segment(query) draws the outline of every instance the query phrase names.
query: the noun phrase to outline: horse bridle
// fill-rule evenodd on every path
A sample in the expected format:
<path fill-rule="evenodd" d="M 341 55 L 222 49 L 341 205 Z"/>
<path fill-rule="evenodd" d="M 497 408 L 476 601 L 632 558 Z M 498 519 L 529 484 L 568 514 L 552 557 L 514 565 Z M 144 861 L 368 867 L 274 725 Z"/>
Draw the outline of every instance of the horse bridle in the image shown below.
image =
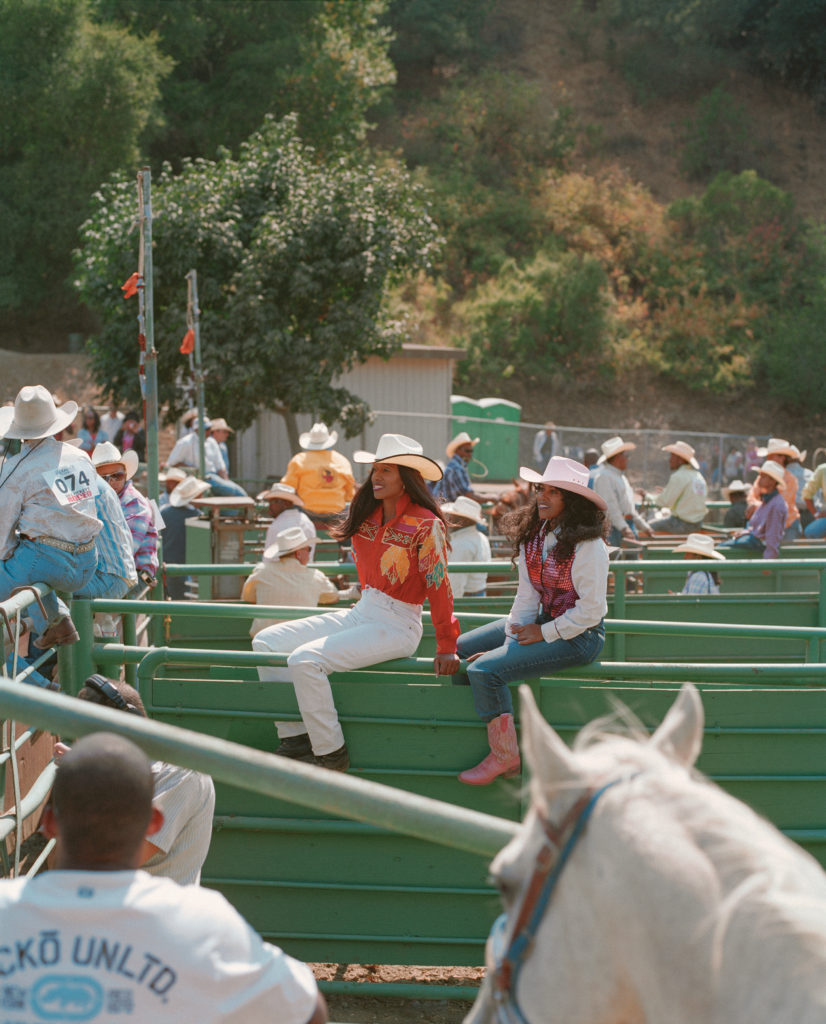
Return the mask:
<path fill-rule="evenodd" d="M 539 813 L 539 819 L 545 835 L 545 840 L 536 858 L 533 872 L 525 890 L 510 940 L 505 946 L 508 913 L 501 914 L 494 923 L 487 942 L 486 956 L 497 1024 L 528 1024 L 515 996 L 518 977 L 557 883 L 599 799 L 609 788 L 633 776 L 621 776 L 596 789 L 587 789 L 572 806 L 558 826 Z"/>

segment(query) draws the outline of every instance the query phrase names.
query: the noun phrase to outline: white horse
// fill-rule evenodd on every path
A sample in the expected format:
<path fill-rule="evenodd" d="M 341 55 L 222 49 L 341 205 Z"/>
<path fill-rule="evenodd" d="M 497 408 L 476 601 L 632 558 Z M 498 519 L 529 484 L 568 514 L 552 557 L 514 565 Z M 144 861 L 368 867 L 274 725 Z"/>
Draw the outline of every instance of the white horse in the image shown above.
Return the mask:
<path fill-rule="evenodd" d="M 490 870 L 507 907 L 488 938 L 486 979 L 465 1024 L 824 1024 L 826 1020 L 826 875 L 815 861 L 741 803 L 691 772 L 702 742 L 703 712 L 697 689 L 687 684 L 649 741 L 599 733 L 594 722 L 578 737 L 573 752 L 541 717 L 528 686 L 521 687 L 523 740 L 531 774 L 532 806 L 517 836 L 496 857 Z"/>

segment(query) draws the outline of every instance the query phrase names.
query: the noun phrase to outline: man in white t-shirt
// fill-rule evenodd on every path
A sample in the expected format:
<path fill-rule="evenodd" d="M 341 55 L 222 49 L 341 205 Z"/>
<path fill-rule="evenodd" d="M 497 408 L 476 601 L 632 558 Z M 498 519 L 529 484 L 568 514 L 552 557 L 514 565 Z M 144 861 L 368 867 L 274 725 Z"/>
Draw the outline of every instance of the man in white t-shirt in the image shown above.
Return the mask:
<path fill-rule="evenodd" d="M 325 1024 L 326 1007 L 309 967 L 264 941 L 219 893 L 194 886 L 180 886 L 168 879 L 153 877 L 137 868 L 145 835 L 159 832 L 164 816 L 153 804 L 153 776 L 149 761 L 136 745 L 114 734 L 98 733 L 82 738 L 62 759 L 42 825 L 47 834 L 59 838 L 56 869 L 34 877 L 0 881 L 0 967 L 6 1000 L 2 1019 L 31 1024 L 45 1020 L 94 1022 L 135 1021 L 170 1024 L 196 1020 L 200 1024 Z"/>
<path fill-rule="evenodd" d="M 481 507 L 476 501 L 460 495 L 454 502 L 442 504 L 441 511 L 447 516 L 450 529 L 450 552 L 448 563 L 463 562 L 489 562 L 491 558 L 491 550 L 488 538 L 477 528 L 485 523 Z M 486 573 L 457 573 L 449 569 L 449 577 L 454 597 L 482 597 L 486 595 L 487 577 Z"/>

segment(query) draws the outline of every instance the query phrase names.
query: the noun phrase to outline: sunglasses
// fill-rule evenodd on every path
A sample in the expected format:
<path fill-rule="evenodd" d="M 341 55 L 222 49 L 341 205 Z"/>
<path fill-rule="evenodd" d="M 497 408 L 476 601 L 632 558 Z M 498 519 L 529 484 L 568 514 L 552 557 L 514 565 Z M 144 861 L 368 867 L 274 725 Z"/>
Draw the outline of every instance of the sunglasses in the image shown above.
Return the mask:
<path fill-rule="evenodd" d="M 105 481 L 116 480 L 124 479 L 126 475 L 125 472 L 115 472 L 117 473 L 105 474 L 100 474 L 101 478 Z"/>

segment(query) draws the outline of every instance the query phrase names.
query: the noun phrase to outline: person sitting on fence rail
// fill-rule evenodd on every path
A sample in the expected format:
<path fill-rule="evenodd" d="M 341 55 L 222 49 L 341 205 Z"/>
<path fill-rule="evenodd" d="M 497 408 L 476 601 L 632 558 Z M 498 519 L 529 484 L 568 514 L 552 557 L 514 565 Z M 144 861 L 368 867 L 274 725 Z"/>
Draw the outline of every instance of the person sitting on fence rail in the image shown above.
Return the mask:
<path fill-rule="evenodd" d="M 714 539 L 708 534 L 690 533 L 682 544 L 674 547 L 674 553 L 682 552 L 685 560 L 724 560 L 725 556 L 720 552 L 715 550 Z M 686 581 L 681 593 L 694 595 L 705 594 L 718 594 L 720 590 L 720 580 L 718 574 L 707 569 L 697 569 L 688 572 Z"/>
<path fill-rule="evenodd" d="M 192 502 L 210 489 L 210 484 L 192 476 L 184 476 L 169 495 L 169 502 L 161 511 L 163 522 L 163 549 L 165 562 L 169 564 L 184 564 L 186 560 L 186 520 L 197 517 L 200 513 Z M 164 591 L 166 596 L 173 600 L 184 600 L 186 596 L 186 577 L 180 576 L 164 575 Z"/>
<path fill-rule="evenodd" d="M 803 488 L 802 495 L 808 510 L 812 518 L 803 533 L 807 539 L 819 539 L 826 536 L 826 463 L 822 463 L 816 467 L 811 477 Z M 821 501 L 820 507 L 816 506 L 815 501 L 816 495 Z"/>
<path fill-rule="evenodd" d="M 761 504 L 748 521 L 747 527 L 719 544 L 718 548 L 750 548 L 762 551 L 762 558 L 776 558 L 784 534 L 787 511 L 787 505 L 781 493 L 785 486 L 784 469 L 778 462 L 767 460 L 760 469 L 757 480 Z"/>
<path fill-rule="evenodd" d="M 664 446 L 661 450 L 669 454 L 669 467 L 671 474 L 665 488 L 653 498 L 655 504 L 664 510 L 670 510 L 670 514 L 662 514 L 649 522 L 654 532 L 685 534 L 690 533 L 702 524 L 707 512 L 707 485 L 705 479 L 700 471 L 694 448 L 683 440 Z"/>
<path fill-rule="evenodd" d="M 734 478 L 728 486 L 723 488 L 723 497 L 730 502 L 730 506 L 725 512 L 723 524 L 725 528 L 745 528 L 746 522 L 746 515 L 748 486 L 742 481 Z"/>
<path fill-rule="evenodd" d="M 0 881 L 0 970 L 3 976 L 4 1019 L 110 1021 L 119 1019 L 166 1024 L 195 1021 L 199 1024 L 325 1024 L 326 1007 L 310 968 L 264 941 L 220 893 L 152 876 L 139 869 L 145 837 L 161 834 L 163 814 L 153 803 L 154 778 L 149 760 L 135 744 L 115 734 L 100 732 L 81 738 L 63 758 L 57 771 L 50 805 L 44 810 L 42 827 L 48 836 L 57 838 L 56 869 L 33 876 Z"/>
<path fill-rule="evenodd" d="M 154 781 L 153 805 L 161 810 L 164 820 L 160 829 L 144 841 L 140 856 L 140 866 L 151 875 L 170 878 L 182 885 L 199 884 L 203 864 L 208 854 L 212 833 L 215 802 L 215 788 L 210 776 L 200 772 L 155 760 L 151 765 Z M 144 718 L 148 717 L 142 700 L 137 690 L 128 683 L 94 674 L 87 678 L 77 697 L 87 702 L 124 711 Z M 59 763 L 70 748 L 65 743 L 57 742 L 54 748 L 55 760 Z"/>
<path fill-rule="evenodd" d="M 590 479 L 592 488 L 606 504 L 607 516 L 610 527 L 608 542 L 611 546 L 620 546 L 622 539 L 634 540 L 638 531 L 653 537 L 652 529 L 636 511 L 633 491 L 625 473 L 628 460 L 628 452 L 636 448 L 635 443 L 625 442 L 618 435 L 601 443 L 602 453 L 598 460 L 599 470 Z"/>
<path fill-rule="evenodd" d="M 588 664 L 598 658 L 605 640 L 603 621 L 607 608 L 608 549 L 604 541 L 606 501 L 589 486 L 586 466 L 564 457 L 552 457 L 543 474 L 522 466 L 520 476 L 534 485 L 535 495 L 530 505 L 509 515 L 502 526 L 513 539 L 519 574 L 517 593 L 508 617 L 460 635 L 457 648 L 460 658 L 468 660 L 467 673 L 476 712 L 486 722 L 490 752 L 479 764 L 459 774 L 460 781 L 472 785 L 487 785 L 500 776 L 516 775 L 521 769 L 509 683 L 547 674 L 569 667 Z"/>
<path fill-rule="evenodd" d="M 291 527 L 278 533 L 273 543 L 265 549 L 262 562 L 258 564 L 243 585 L 241 597 L 243 602 L 277 606 L 309 607 L 334 604 L 341 600 L 350 600 L 358 597 L 358 587 L 349 587 L 340 591 L 324 573 L 307 565 L 311 556 L 310 536 L 300 527 Z M 264 628 L 286 620 L 275 620 L 267 618 L 257 618 L 252 621 L 249 634 L 254 637 Z"/>
<path fill-rule="evenodd" d="M 171 494 L 180 482 L 186 478 L 188 474 L 183 468 L 176 466 L 174 467 L 169 467 L 164 471 L 158 472 L 158 482 L 164 486 L 163 492 L 159 495 L 159 509 L 162 510 L 169 505 L 169 499 Z"/>
<path fill-rule="evenodd" d="M 343 511 L 352 499 L 355 491 L 355 482 L 350 461 L 333 449 L 338 439 L 336 430 L 330 431 L 324 422 L 316 422 L 310 430 L 299 435 L 299 445 L 303 450 L 291 458 L 281 482 L 294 488 L 310 517 L 318 524 L 324 526 L 329 525 L 339 513 Z"/>
<path fill-rule="evenodd" d="M 293 486 L 277 482 L 270 485 L 268 489 L 260 493 L 256 500 L 260 502 L 267 501 L 269 513 L 273 518 L 267 529 L 264 544 L 265 549 L 273 544 L 278 533 L 290 527 L 300 527 L 309 538 L 311 551 L 310 560 L 314 560 L 317 537 L 316 525 L 303 510 L 304 504 Z"/>
<path fill-rule="evenodd" d="M 433 661 L 435 674 L 452 674 L 460 666 L 455 653 L 458 630 L 447 569 L 447 546 L 444 519 L 424 481 L 440 479 L 441 470 L 437 463 L 424 455 L 421 444 L 401 434 L 383 434 L 374 453 L 362 451 L 354 453 L 354 462 L 371 465 L 370 475 L 356 493 L 345 521 L 331 532 L 338 541 L 351 539 L 363 597 L 352 609 L 291 621 L 262 630 L 251 642 L 255 652 L 288 654 L 288 670 L 260 667 L 261 680 L 293 680 L 302 721 L 298 723 L 277 723 L 281 743 L 275 753 L 345 772 L 349 766 L 349 755 L 332 697 L 328 673 L 361 668 L 392 658 L 410 657 L 415 653 L 422 635 L 421 607 L 428 598 L 439 651 Z"/>
<path fill-rule="evenodd" d="M 103 527 L 94 539 L 97 553 L 97 566 L 91 579 L 74 593 L 74 597 L 83 599 L 100 598 L 120 599 L 139 582 L 133 551 L 132 535 L 116 492 L 103 478 L 98 475 L 95 499 L 97 516 Z"/>
<path fill-rule="evenodd" d="M 8 599 L 16 588 L 42 582 L 59 591 L 73 592 L 84 586 L 94 574 L 97 561 L 95 538 L 102 528 L 95 507 L 97 476 L 87 454 L 54 436 L 74 420 L 79 406 L 71 400 L 57 408 L 49 391 L 40 385 L 21 387 L 13 406 L 0 409 L 0 438 L 22 439 L 22 447 L 16 455 L 5 454 L 0 465 L 0 601 Z M 72 644 L 79 639 L 64 602 L 51 591 L 42 598 L 45 617 L 36 602 L 28 607 L 38 637 L 33 643 L 42 650 L 56 644 Z"/>
<path fill-rule="evenodd" d="M 801 536 L 800 512 L 797 506 L 797 478 L 786 467 L 788 463 L 799 456 L 799 450 L 786 440 L 772 437 L 768 442 L 766 448 L 766 462 L 772 462 L 783 468 L 783 496 L 787 509 L 783 541 L 790 542 Z M 759 476 L 752 485 L 747 496 L 747 521 L 761 505 L 761 496 L 766 487 L 761 485 Z M 775 485 L 770 481 L 767 489 L 771 491 Z"/>
<path fill-rule="evenodd" d="M 104 442 L 95 448 L 91 459 L 99 476 L 111 486 L 117 495 L 132 537 L 133 553 L 137 571 L 141 579 L 151 587 L 155 587 L 158 568 L 158 533 L 152 504 L 135 487 L 131 481 L 138 468 L 138 458 L 133 449 L 122 454 L 112 443 Z"/>
<path fill-rule="evenodd" d="M 468 466 L 473 457 L 474 449 L 479 442 L 479 437 L 473 438 L 464 430 L 454 437 L 445 448 L 448 461 L 441 480 L 436 482 L 431 489 L 435 497 L 443 502 L 454 502 L 458 497 L 463 496 L 481 503 L 486 499 L 473 491 L 468 470 Z"/>
<path fill-rule="evenodd" d="M 454 502 L 442 504 L 441 511 L 448 519 L 451 549 L 448 564 L 455 562 L 488 562 L 492 559 L 489 538 L 476 527 L 485 523 L 481 507 L 478 503 L 464 496 L 460 496 Z M 454 597 L 485 597 L 487 578 L 486 573 L 459 573 L 450 571 L 449 575 Z"/>

